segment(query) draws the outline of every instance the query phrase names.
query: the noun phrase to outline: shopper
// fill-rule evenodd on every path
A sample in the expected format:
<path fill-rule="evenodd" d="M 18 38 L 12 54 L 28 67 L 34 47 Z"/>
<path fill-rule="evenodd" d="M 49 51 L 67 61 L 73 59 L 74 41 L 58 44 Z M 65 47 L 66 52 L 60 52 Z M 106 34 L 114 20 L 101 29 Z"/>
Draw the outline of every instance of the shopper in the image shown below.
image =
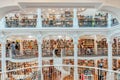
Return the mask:
<path fill-rule="evenodd" d="M 15 51 L 15 43 L 14 40 L 11 44 L 11 49 L 13 56 L 16 56 Z"/>
<path fill-rule="evenodd" d="M 16 42 L 15 47 L 15 53 L 16 55 L 20 55 L 20 46 L 19 42 Z"/>

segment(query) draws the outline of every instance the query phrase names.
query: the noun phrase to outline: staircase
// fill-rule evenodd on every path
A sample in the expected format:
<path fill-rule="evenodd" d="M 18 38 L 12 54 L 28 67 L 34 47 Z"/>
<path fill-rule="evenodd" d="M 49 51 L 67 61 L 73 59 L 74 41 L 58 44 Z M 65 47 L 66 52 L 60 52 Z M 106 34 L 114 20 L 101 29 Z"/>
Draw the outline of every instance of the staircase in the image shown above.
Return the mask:
<path fill-rule="evenodd" d="M 70 75 L 70 67 L 66 67 L 68 66 L 64 67 L 62 64 L 62 57 L 57 57 L 53 52 L 54 57 L 53 55 L 53 63 L 56 69 L 62 73 L 62 78 L 63 78 L 69 75 Z M 62 68 L 62 66 L 63 66 L 63 67 Z M 62 80 L 63 80 L 64 79 L 62 79 Z"/>

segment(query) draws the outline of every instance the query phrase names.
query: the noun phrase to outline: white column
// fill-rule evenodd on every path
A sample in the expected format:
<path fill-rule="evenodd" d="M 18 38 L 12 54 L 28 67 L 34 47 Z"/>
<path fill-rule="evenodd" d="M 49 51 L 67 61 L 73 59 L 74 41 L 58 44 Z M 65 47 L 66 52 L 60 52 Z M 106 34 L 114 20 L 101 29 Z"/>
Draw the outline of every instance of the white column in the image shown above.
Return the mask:
<path fill-rule="evenodd" d="M 112 23 L 112 18 L 111 14 L 108 14 L 108 18 L 107 22 L 108 20 L 107 24 L 108 28 L 110 28 Z"/>
<path fill-rule="evenodd" d="M 111 38 L 108 37 L 107 39 L 108 47 L 108 70 L 112 70 L 112 42 Z M 112 77 L 111 73 L 112 72 L 108 71 L 107 76 L 107 80 L 113 80 L 113 77 L 112 79 L 113 76 Z"/>
<path fill-rule="evenodd" d="M 42 28 L 42 21 L 41 14 L 42 16 L 41 12 L 41 9 L 37 9 L 37 28 Z"/>
<path fill-rule="evenodd" d="M 112 70 L 112 42 L 111 38 L 107 38 L 108 50 L 108 70 Z"/>
<path fill-rule="evenodd" d="M 37 38 L 38 46 L 38 66 L 40 71 L 41 79 L 42 80 L 43 80 L 42 69 L 42 49 L 41 44 L 42 46 L 42 40 L 40 35 L 39 34 Z"/>
<path fill-rule="evenodd" d="M 1 53 L 2 57 L 1 55 L 1 65 L 2 63 L 1 69 L 2 71 L 1 80 L 6 80 L 6 42 L 5 38 L 1 38 L 1 48 L 2 46 L 1 51 L 2 49 Z"/>
<path fill-rule="evenodd" d="M 78 50 L 78 46 L 77 48 L 78 42 L 78 38 L 76 37 L 75 36 L 73 40 L 74 42 L 74 80 L 78 80 L 78 52 L 77 54 Z"/>
<path fill-rule="evenodd" d="M 73 13 L 74 13 L 73 16 L 74 16 L 73 21 L 73 27 L 75 28 L 79 28 L 78 23 L 77 10 L 77 8 L 74 8 Z"/>

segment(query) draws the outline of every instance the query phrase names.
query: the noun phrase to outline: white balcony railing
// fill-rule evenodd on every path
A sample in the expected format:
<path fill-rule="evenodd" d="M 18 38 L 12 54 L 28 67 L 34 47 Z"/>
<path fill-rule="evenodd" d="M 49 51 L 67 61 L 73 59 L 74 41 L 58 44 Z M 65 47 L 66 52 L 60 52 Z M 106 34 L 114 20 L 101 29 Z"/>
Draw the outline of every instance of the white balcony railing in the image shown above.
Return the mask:
<path fill-rule="evenodd" d="M 1 80 L 18 80 L 23 79 L 27 80 L 25 79 L 30 80 L 74 80 L 74 76 L 78 77 L 78 80 L 120 80 L 120 72 L 118 71 L 109 70 L 101 68 L 92 67 L 84 66 L 77 66 L 78 68 L 77 73 L 79 74 L 74 75 L 74 70 L 75 66 L 65 65 L 60 66 L 58 65 L 59 66 L 50 65 L 46 65 L 41 67 L 36 66 L 23 68 L 11 70 L 6 71 L 3 73 L 0 72 L 2 74 L 0 75 L 5 74 L 6 74 L 6 78 Z M 63 68 L 64 70 L 64 67 L 71 67 L 70 70 L 69 74 L 70 72 L 70 74 L 65 76 L 61 73 L 63 72 L 61 70 L 60 72 L 58 68 Z M 41 68 L 43 69 L 40 69 Z M 40 71 L 41 70 L 43 71 Z"/>
<path fill-rule="evenodd" d="M 14 16 L 9 15 L 9 16 L 4 17 L 1 21 L 2 27 L 7 28 L 47 28 L 45 27 L 49 28 L 53 27 L 54 28 L 59 28 L 57 27 L 64 28 L 71 28 L 88 27 L 109 27 L 114 26 L 119 24 L 116 18 L 112 18 L 108 13 L 99 13 L 97 14 L 96 12 L 95 16 L 91 16 L 87 15 L 89 16 L 82 14 L 78 14 L 79 10 L 77 8 L 69 9 L 60 9 L 62 8 L 50 9 L 51 10 L 53 11 L 49 11 L 49 9 L 46 9 L 44 10 L 39 8 L 39 10 L 38 8 L 35 14 L 35 12 L 32 14 L 25 14 L 24 16 L 22 15 L 16 15 L 15 13 L 13 14 Z"/>

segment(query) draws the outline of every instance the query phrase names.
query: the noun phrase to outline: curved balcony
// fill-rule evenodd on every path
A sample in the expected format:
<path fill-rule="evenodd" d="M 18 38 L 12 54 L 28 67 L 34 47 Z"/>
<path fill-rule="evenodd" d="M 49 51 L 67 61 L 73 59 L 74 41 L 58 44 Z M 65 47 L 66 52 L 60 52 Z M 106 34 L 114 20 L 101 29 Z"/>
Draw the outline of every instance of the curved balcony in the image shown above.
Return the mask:
<path fill-rule="evenodd" d="M 118 20 L 113 16 L 111 14 L 103 12 L 97 12 L 96 9 L 91 9 L 87 8 L 89 9 L 73 8 L 43 8 L 39 9 L 25 9 L 24 11 L 14 12 L 9 14 L 5 16 L 5 22 L 2 23 L 4 27 L 9 28 L 74 28 L 78 27 L 76 28 L 92 27 L 90 28 L 95 27 L 100 27 L 98 28 L 106 27 L 110 27 L 115 26 L 119 24 Z M 31 12 L 27 10 L 32 10 Z M 93 11 L 93 14 L 90 12 Z"/>
<path fill-rule="evenodd" d="M 49 79 L 56 80 L 75 80 L 73 79 L 80 80 L 78 79 L 85 80 L 110 80 L 110 79 L 114 80 L 118 80 L 120 79 L 119 74 L 120 74 L 119 71 L 116 71 L 104 69 L 101 66 L 100 68 L 94 67 L 80 66 L 76 66 L 78 70 L 78 73 L 74 75 L 74 72 L 75 66 L 66 66 L 68 65 L 61 66 L 54 66 L 47 65 L 42 67 L 41 66 L 42 70 L 41 72 L 41 69 L 38 67 L 37 66 L 31 67 L 22 68 L 11 70 L 10 70 L 6 72 L 8 77 L 6 79 L 30 79 L 28 80 L 32 79 L 37 80 L 39 79 L 42 80 L 40 79 L 45 80 L 51 80 Z M 62 68 L 64 67 L 71 67 L 69 71 L 70 73 L 71 74 L 64 76 L 65 75 L 61 75 L 63 74 L 62 72 L 64 71 L 59 71 L 59 68 Z M 23 72 L 21 71 L 25 71 L 28 70 L 27 72 Z M 59 67 L 57 68 L 55 67 Z"/>

